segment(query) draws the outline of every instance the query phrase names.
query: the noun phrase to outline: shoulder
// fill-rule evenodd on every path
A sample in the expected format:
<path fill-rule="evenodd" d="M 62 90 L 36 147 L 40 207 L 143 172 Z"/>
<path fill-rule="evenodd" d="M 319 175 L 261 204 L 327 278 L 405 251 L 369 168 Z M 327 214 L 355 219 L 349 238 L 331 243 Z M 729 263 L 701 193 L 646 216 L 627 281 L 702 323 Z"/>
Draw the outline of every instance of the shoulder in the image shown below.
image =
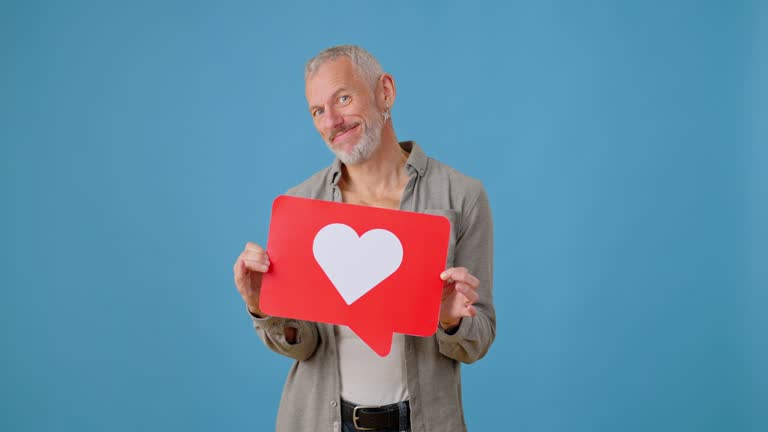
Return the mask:
<path fill-rule="evenodd" d="M 425 174 L 425 178 L 430 188 L 445 189 L 450 196 L 452 202 L 461 204 L 471 207 L 479 200 L 487 200 L 487 195 L 484 187 L 481 181 L 475 178 L 465 174 L 452 167 L 433 158 L 429 157 L 427 167 Z"/>
<path fill-rule="evenodd" d="M 332 166 L 329 166 L 315 173 L 299 184 L 289 189 L 286 193 L 286 195 L 291 196 L 307 198 L 322 199 L 328 195 L 331 187 Z"/>

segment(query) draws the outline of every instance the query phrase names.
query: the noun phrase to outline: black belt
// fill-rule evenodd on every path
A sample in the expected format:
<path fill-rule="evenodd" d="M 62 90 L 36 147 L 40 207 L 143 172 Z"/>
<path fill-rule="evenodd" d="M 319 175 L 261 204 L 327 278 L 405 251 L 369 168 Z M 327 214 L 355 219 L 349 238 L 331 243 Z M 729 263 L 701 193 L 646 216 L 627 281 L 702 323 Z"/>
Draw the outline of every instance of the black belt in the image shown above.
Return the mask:
<path fill-rule="evenodd" d="M 410 409 L 407 401 L 405 402 L 406 406 L 407 415 L 405 416 L 406 424 L 400 424 L 400 411 L 398 403 L 382 406 L 357 406 L 351 403 L 342 400 L 342 407 L 341 412 L 343 421 L 352 421 L 357 430 L 374 430 L 389 429 L 402 430 L 409 429 L 410 425 L 409 419 L 410 415 Z"/>

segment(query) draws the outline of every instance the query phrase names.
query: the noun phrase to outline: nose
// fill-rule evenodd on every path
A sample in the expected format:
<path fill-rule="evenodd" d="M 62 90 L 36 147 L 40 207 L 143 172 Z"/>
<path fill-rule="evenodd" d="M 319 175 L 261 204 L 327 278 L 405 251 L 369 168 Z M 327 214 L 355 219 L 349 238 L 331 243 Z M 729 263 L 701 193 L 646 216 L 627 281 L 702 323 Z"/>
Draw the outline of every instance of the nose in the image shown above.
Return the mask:
<path fill-rule="evenodd" d="M 325 111 L 322 120 L 322 124 L 324 128 L 328 130 L 332 130 L 342 125 L 343 123 L 343 118 L 334 108 L 330 107 Z"/>

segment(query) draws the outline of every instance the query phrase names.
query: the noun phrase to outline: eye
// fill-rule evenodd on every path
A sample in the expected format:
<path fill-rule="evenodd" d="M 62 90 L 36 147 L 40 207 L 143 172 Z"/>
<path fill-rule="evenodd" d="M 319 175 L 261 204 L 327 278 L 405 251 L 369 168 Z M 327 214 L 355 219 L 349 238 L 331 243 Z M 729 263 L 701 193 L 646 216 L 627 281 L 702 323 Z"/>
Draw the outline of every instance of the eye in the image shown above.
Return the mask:
<path fill-rule="evenodd" d="M 321 108 L 319 108 L 312 112 L 313 117 L 316 117 L 323 114 L 324 110 Z"/>
<path fill-rule="evenodd" d="M 346 105 L 347 104 L 351 101 L 351 97 L 347 95 L 344 95 L 338 98 L 339 102 Z"/>

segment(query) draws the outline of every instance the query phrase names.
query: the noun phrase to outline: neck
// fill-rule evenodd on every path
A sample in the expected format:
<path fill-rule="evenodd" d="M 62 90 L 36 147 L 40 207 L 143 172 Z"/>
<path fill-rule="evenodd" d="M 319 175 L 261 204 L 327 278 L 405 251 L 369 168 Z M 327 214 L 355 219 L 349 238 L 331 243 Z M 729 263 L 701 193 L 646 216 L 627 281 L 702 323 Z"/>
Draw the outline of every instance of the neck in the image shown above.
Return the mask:
<path fill-rule="evenodd" d="M 379 145 L 368 160 L 354 165 L 342 165 L 342 182 L 345 189 L 358 191 L 373 195 L 379 195 L 391 190 L 401 188 L 409 180 L 405 165 L 409 154 L 400 147 L 391 124 L 389 122 L 382 130 L 382 138 Z"/>

